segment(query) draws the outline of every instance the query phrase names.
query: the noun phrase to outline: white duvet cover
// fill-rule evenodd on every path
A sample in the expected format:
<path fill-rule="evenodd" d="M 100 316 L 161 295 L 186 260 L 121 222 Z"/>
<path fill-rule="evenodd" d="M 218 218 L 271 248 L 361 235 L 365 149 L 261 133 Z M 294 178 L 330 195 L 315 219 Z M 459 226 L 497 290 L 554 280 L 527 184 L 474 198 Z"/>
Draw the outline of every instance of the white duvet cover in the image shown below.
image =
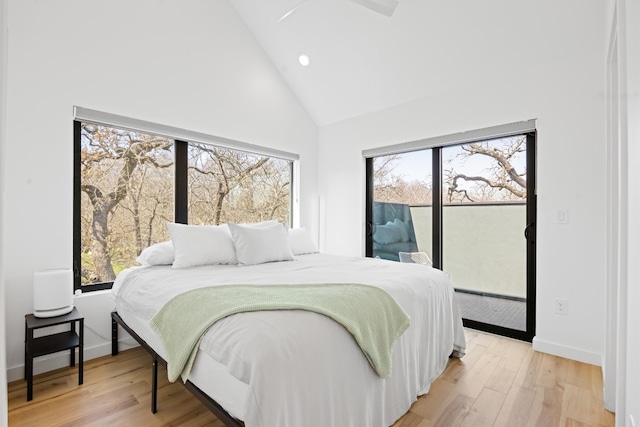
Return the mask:
<path fill-rule="evenodd" d="M 190 379 L 249 427 L 293 427 L 336 426 L 381 427 L 391 425 L 406 412 L 419 395 L 428 392 L 430 384 L 442 373 L 453 350 L 464 353 L 465 339 L 455 294 L 448 276 L 439 270 L 417 264 L 406 264 L 376 259 L 313 254 L 296 257 L 296 261 L 280 262 L 250 266 L 222 265 L 175 269 L 170 266 L 135 267 L 120 274 L 112 288 L 118 313 L 135 313 L 136 322 L 123 319 L 163 356 L 164 352 L 147 323 L 169 299 L 187 290 L 206 286 L 244 284 L 357 283 L 377 286 L 388 292 L 404 310 L 411 320 L 411 325 L 394 344 L 392 376 L 380 378 L 371 367 L 352 336 L 340 325 L 329 318 L 315 313 L 298 310 L 242 313 L 227 317 L 213 325 L 204 336 Z M 230 384 L 228 397 L 222 387 L 206 386 L 226 379 Z M 230 398 L 244 401 L 228 403 Z"/>

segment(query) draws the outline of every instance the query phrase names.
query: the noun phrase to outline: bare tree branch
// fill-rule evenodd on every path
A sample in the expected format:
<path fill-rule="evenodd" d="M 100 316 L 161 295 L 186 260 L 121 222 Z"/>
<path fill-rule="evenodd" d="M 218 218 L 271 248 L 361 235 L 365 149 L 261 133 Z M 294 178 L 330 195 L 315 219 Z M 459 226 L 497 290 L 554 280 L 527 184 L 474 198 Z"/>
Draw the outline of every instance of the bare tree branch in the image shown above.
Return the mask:
<path fill-rule="evenodd" d="M 517 144 L 514 149 L 510 150 L 506 153 L 497 148 L 490 149 L 477 143 L 474 143 L 464 147 L 465 150 L 469 151 L 470 155 L 479 154 L 490 157 L 496 160 L 509 177 L 521 187 L 526 189 L 526 181 L 521 174 L 518 174 L 513 166 L 510 162 L 510 158 L 517 152 L 520 152 L 521 144 Z"/>
<path fill-rule="evenodd" d="M 497 183 L 490 180 L 485 177 L 481 176 L 469 176 L 462 174 L 456 174 L 453 178 L 448 190 L 450 202 L 452 199 L 452 194 L 456 192 L 463 192 L 465 197 L 471 201 L 475 201 L 468 196 L 467 190 L 458 190 L 458 180 L 462 179 L 466 181 L 477 181 L 482 182 L 489 186 L 493 188 L 504 189 L 508 190 L 515 195 L 519 197 L 526 198 L 526 190 L 522 190 L 511 185 L 507 183 Z"/>

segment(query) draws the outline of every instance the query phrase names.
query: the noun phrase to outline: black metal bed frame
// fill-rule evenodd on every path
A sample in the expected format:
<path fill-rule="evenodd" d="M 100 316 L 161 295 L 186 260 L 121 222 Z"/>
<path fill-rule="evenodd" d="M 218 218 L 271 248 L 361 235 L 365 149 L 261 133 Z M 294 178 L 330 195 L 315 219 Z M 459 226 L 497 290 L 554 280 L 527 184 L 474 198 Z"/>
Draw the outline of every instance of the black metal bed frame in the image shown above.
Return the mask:
<path fill-rule="evenodd" d="M 112 331 L 112 356 L 118 355 L 118 324 L 133 337 L 152 357 L 152 379 L 151 402 L 151 410 L 154 415 L 157 411 L 157 386 L 158 362 L 162 363 L 166 368 L 167 363 L 162 357 L 125 323 L 116 311 L 111 313 Z M 244 423 L 230 415 L 225 409 L 191 382 L 187 381 L 182 384 L 196 397 L 221 421 L 228 427 L 244 427 Z"/>

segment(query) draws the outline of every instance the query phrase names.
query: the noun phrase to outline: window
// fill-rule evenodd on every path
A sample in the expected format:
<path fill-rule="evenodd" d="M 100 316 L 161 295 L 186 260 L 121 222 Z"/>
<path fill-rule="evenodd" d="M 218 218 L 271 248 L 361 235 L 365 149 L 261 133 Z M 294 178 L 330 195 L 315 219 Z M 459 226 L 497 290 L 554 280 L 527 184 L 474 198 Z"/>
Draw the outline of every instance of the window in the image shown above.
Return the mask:
<path fill-rule="evenodd" d="M 293 161 L 199 142 L 188 142 L 144 132 L 77 120 L 74 124 L 74 256 L 75 288 L 85 291 L 110 288 L 117 274 L 124 269 L 136 265 L 136 258 L 143 249 L 154 243 L 169 240 L 166 222 L 179 222 L 197 224 L 219 224 L 229 222 L 255 222 L 270 219 L 276 219 L 291 224 L 292 178 Z"/>
<path fill-rule="evenodd" d="M 188 153 L 188 166 L 189 190 L 188 215 L 191 222 L 201 224 L 219 224 L 229 222 L 245 223 L 274 219 L 290 224 L 291 194 L 290 188 L 291 180 L 291 162 L 284 160 L 203 144 L 189 144 Z"/>

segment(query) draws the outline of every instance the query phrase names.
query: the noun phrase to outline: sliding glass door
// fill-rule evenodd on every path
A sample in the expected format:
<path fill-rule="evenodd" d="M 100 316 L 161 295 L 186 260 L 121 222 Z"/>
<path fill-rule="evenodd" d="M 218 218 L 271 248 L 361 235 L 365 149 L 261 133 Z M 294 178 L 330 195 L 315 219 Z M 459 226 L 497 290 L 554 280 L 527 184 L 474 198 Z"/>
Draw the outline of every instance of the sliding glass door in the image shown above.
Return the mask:
<path fill-rule="evenodd" d="M 425 252 L 435 268 L 441 268 L 451 276 L 466 326 L 531 341 L 535 330 L 535 171 L 535 132 L 532 132 L 389 155 L 367 158 L 367 255 L 397 261 L 401 252 Z"/>

